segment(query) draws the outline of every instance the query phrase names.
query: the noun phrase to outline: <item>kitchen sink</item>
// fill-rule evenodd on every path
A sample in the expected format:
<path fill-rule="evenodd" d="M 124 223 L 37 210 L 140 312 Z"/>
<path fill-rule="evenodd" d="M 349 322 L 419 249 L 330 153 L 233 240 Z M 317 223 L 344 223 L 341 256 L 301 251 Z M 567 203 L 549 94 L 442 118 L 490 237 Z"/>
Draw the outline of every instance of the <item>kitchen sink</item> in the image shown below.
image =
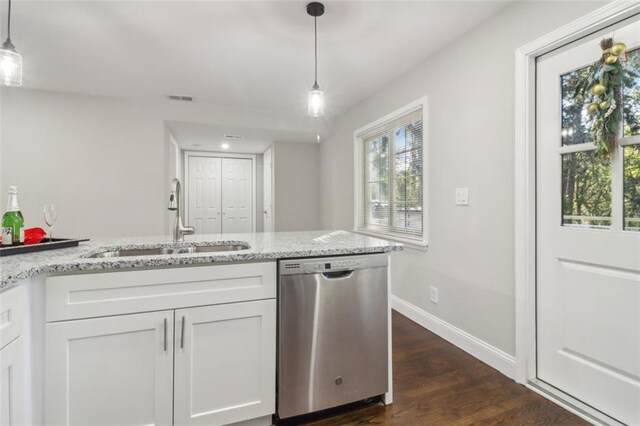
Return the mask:
<path fill-rule="evenodd" d="M 224 245 L 200 246 L 170 247 L 152 248 L 130 249 L 115 250 L 99 252 L 89 256 L 89 258 L 110 258 L 125 257 L 148 256 L 156 256 L 182 254 L 221 252 L 245 250 L 249 249 L 251 247 L 246 244 L 226 244 Z"/>

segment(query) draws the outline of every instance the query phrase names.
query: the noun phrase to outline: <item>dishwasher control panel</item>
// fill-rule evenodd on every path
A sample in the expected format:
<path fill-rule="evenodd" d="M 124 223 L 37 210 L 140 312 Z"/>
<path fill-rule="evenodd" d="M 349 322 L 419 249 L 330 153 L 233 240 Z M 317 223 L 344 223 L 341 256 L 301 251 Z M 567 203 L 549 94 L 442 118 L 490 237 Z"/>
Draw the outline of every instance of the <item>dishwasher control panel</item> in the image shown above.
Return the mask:
<path fill-rule="evenodd" d="M 303 274 L 319 273 L 337 271 L 354 270 L 366 268 L 387 266 L 387 259 L 386 255 L 375 254 L 373 255 L 347 256 L 343 257 L 329 257 L 325 258 L 281 260 L 279 263 L 280 267 L 280 275 Z"/>
<path fill-rule="evenodd" d="M 305 263 L 303 264 L 303 268 L 304 272 L 309 273 L 321 272 L 346 270 L 353 269 L 358 269 L 362 267 L 362 262 L 355 260 L 337 260 L 333 260 L 324 262 L 322 261 L 319 262 L 317 261 Z"/>

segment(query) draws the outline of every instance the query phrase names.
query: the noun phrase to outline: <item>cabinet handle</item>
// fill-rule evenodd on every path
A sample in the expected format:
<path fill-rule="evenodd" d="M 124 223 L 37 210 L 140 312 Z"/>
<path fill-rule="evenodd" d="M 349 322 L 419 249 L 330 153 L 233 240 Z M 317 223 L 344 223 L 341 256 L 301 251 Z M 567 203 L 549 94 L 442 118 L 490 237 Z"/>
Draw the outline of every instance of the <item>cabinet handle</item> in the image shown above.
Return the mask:
<path fill-rule="evenodd" d="M 184 344 L 185 328 L 185 316 L 182 316 L 181 330 L 181 334 L 180 347 L 182 349 L 184 348 Z"/>
<path fill-rule="evenodd" d="M 164 328 L 163 332 L 164 336 L 164 351 L 167 351 L 168 347 L 168 322 L 167 318 L 164 318 Z"/>

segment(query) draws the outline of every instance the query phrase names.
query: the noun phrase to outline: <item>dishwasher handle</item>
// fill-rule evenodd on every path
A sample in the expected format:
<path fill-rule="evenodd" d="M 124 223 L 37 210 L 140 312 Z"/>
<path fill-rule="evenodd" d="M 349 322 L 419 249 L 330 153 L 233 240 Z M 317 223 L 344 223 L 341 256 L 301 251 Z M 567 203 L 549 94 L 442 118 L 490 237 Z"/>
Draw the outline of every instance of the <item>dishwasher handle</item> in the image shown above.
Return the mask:
<path fill-rule="evenodd" d="M 335 280 L 350 279 L 354 272 L 354 270 L 343 270 L 341 271 L 325 272 L 321 273 L 324 279 L 329 280 Z"/>

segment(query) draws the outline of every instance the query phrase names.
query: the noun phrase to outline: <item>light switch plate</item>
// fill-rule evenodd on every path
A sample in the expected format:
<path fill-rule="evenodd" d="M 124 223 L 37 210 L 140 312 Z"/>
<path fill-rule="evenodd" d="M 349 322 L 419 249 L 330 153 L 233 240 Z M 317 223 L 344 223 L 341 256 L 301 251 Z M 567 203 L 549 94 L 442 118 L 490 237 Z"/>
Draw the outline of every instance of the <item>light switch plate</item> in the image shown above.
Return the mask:
<path fill-rule="evenodd" d="M 455 204 L 459 206 L 468 206 L 469 204 L 469 192 L 468 188 L 456 188 L 455 193 Z"/>

